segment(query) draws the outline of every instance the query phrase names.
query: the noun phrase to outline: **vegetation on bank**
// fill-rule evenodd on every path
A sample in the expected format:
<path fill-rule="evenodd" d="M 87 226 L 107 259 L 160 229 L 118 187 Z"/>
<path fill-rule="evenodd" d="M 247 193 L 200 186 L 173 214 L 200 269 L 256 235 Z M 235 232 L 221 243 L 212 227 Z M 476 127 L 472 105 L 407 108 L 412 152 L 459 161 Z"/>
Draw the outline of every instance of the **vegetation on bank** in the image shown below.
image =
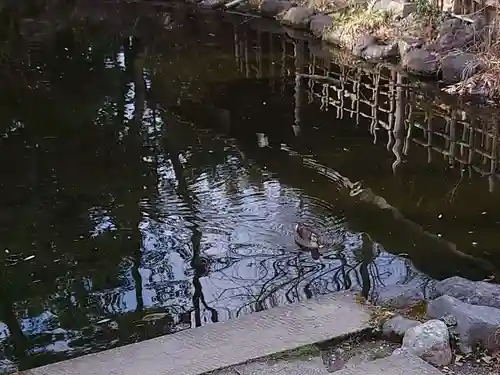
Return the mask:
<path fill-rule="evenodd" d="M 331 44 L 337 45 L 366 60 L 378 60 L 399 58 L 402 67 L 408 71 L 417 75 L 437 78 L 447 84 L 445 91 L 460 95 L 471 94 L 489 98 L 500 96 L 500 46 L 496 39 L 497 17 L 492 18 L 491 9 L 485 8 L 467 16 L 462 16 L 443 11 L 428 0 L 417 0 L 409 2 L 371 0 L 370 2 L 353 0 L 342 1 L 310 0 L 299 1 L 298 5 L 288 0 L 262 0 L 259 7 L 265 15 L 277 18 L 286 26 L 298 29 L 306 29 L 315 36 Z M 275 15 L 271 14 L 270 9 L 275 9 Z"/>

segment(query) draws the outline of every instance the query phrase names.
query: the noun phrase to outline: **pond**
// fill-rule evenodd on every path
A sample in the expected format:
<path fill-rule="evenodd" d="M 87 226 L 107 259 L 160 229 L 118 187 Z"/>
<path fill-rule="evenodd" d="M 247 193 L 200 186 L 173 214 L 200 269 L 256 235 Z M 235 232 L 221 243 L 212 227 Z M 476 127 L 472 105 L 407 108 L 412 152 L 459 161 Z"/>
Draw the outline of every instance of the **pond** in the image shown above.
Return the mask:
<path fill-rule="evenodd" d="M 353 289 L 370 298 L 383 287 L 404 283 L 422 285 L 457 274 L 478 281 L 496 274 L 500 264 L 497 235 L 500 224 L 500 196 L 498 190 L 498 111 L 448 98 L 389 67 L 348 63 L 344 55 L 299 37 L 295 39 L 270 22 L 233 15 L 199 13 L 184 7 L 129 4 L 64 9 L 13 23 L 17 28 L 3 48 L 9 62 L 1 67 L 0 150 L 1 164 L 0 353 L 25 369 L 190 328 L 236 318 L 242 315 L 344 289 Z M 327 245 L 318 260 L 294 243 L 294 225 L 299 221 L 314 227 Z"/>

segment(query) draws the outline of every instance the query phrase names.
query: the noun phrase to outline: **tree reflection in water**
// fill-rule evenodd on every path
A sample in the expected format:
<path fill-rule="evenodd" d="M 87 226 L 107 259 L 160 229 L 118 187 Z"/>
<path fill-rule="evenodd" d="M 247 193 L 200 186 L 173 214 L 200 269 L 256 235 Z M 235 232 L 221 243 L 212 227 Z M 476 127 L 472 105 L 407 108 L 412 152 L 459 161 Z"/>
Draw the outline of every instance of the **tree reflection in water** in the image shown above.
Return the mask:
<path fill-rule="evenodd" d="M 26 368 L 206 324 L 343 289 L 357 289 L 367 296 L 382 285 L 425 282 L 426 278 L 416 271 L 408 260 L 391 256 L 364 234 L 351 230 L 345 217 L 330 204 L 279 180 L 255 162 L 247 158 L 234 142 L 196 128 L 164 110 L 153 99 L 169 76 L 167 97 L 197 101 L 202 79 L 190 70 L 184 71 L 185 62 L 203 58 L 204 74 L 215 66 L 233 67 L 233 57 L 209 46 L 213 39 L 204 31 L 205 41 L 185 37 L 191 30 L 172 23 L 168 31 L 161 19 L 144 17 L 136 24 L 136 13 L 121 15 L 129 33 L 98 33 L 91 28 L 69 27 L 58 32 L 40 48 L 28 49 L 28 43 L 19 43 L 15 69 L 1 74 L 20 79 L 7 81 L 0 94 L 10 106 L 0 109 L 2 123 L 8 124 L 0 151 L 4 160 L 17 160 L 0 166 L 4 182 L 0 187 L 0 195 L 5 199 L 0 215 L 4 251 L 0 252 L 0 342 L 6 354 Z M 319 260 L 313 260 L 310 253 L 297 251 L 293 238 L 294 222 L 304 219 L 313 223 L 329 240 L 331 245 Z M 126 37 L 138 28 L 147 29 L 151 38 Z M 151 29 L 168 34 L 157 48 Z M 206 259 L 207 270 L 198 267 Z"/>

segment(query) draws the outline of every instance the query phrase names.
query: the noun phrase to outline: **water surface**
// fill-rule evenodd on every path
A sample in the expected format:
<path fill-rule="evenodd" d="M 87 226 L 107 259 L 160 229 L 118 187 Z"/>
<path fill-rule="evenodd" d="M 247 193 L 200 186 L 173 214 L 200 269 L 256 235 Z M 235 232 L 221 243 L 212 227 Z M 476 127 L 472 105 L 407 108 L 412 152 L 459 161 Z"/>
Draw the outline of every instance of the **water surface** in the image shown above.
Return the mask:
<path fill-rule="evenodd" d="M 369 297 L 385 286 L 407 283 L 424 286 L 432 279 L 460 275 L 478 280 L 493 274 L 500 263 L 496 237 L 498 226 L 497 152 L 498 116 L 496 110 L 458 103 L 423 89 L 412 89 L 413 83 L 392 69 L 345 65 L 323 48 L 303 40 L 294 40 L 268 24 L 232 17 L 193 13 L 181 7 L 161 8 L 132 5 L 70 9 L 72 18 L 61 9 L 59 28 L 27 18 L 20 22 L 17 37 L 10 34 L 9 65 L 2 67 L 1 164 L 0 341 L 6 356 L 27 368 L 239 316 L 351 287 Z M 309 252 L 299 251 L 293 240 L 293 225 L 300 220 L 315 227 L 327 245 L 320 260 L 314 260 Z M 394 207 L 398 214 L 349 194 L 349 184 L 357 182 Z"/>

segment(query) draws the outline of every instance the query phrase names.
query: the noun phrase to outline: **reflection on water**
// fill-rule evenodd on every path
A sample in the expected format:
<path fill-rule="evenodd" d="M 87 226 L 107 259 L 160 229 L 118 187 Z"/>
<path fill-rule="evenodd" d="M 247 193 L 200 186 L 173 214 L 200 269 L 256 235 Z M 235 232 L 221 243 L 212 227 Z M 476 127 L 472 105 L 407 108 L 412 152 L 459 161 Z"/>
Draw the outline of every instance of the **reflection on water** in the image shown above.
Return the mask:
<path fill-rule="evenodd" d="M 395 130 L 408 138 L 409 117 L 401 115 L 401 80 L 356 75 L 353 101 L 344 88 L 331 97 L 328 90 L 348 82 L 344 74 L 325 84 L 320 71 L 315 56 L 305 43 L 292 41 L 284 35 L 253 30 L 249 23 L 211 20 L 210 15 L 194 16 L 179 8 L 157 10 L 132 5 L 121 8 L 77 8 L 69 24 L 47 33 L 47 24 L 23 26 L 12 35 L 11 65 L 2 67 L 2 102 L 9 104 L 0 109 L 3 136 L 1 143 L 2 166 L 0 230 L 3 241 L 0 259 L 0 349 L 25 368 L 226 319 L 334 291 L 353 288 L 369 297 L 382 286 L 406 283 L 425 285 L 432 278 L 458 274 L 479 279 L 492 270 L 483 265 L 496 262 L 494 254 L 477 263 L 430 237 L 410 230 L 407 222 L 389 224 L 383 213 L 366 211 L 345 194 L 343 183 L 360 180 L 432 233 L 439 224 L 426 221 L 427 207 L 437 208 L 449 216 L 475 212 L 462 201 L 476 193 L 479 210 L 486 199 L 472 179 L 462 182 L 470 187 L 454 191 L 458 204 L 443 204 L 438 198 L 449 182 L 444 168 L 438 176 L 417 151 L 413 160 L 406 144 L 399 158 L 400 174 L 393 175 L 391 154 L 371 138 L 380 126 L 393 130 L 392 122 L 381 119 L 381 109 L 363 111 L 361 99 L 369 96 L 361 87 L 375 87 L 374 80 L 386 80 L 394 89 L 389 104 L 405 131 Z M 296 221 L 308 223 L 320 233 L 327 245 L 319 261 L 297 248 L 292 236 Z M 460 250 L 467 250 L 461 231 L 467 222 L 449 223 L 439 231 Z M 486 218 L 477 238 L 487 245 L 498 223 Z M 346 119 L 363 117 L 368 112 L 371 127 Z M 329 172 L 322 174 L 308 167 L 307 160 Z M 416 113 L 419 109 L 409 99 L 403 107 Z M 439 113 L 430 104 L 424 117 Z M 497 153 L 495 141 L 484 147 Z M 405 98 L 415 95 L 405 86 Z M 327 109 L 340 109 L 335 117 Z M 488 215 L 494 215 L 495 208 L 488 207 Z M 317 95 L 316 80 L 323 90 Z"/>

